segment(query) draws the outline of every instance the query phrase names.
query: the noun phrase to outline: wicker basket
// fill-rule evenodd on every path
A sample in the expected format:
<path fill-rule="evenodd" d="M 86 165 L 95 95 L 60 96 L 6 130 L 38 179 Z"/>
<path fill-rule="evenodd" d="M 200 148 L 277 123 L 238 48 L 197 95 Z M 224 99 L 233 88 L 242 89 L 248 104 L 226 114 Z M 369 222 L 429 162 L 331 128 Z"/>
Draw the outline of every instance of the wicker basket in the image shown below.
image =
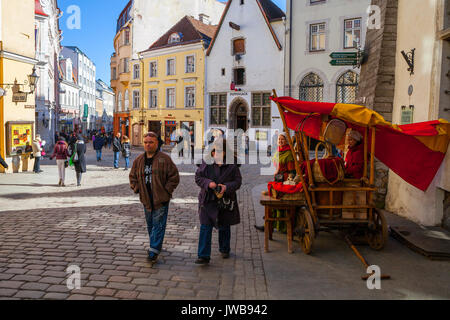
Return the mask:
<path fill-rule="evenodd" d="M 281 200 L 297 200 L 295 201 L 301 200 L 305 200 L 305 196 L 304 192 L 298 192 L 291 194 L 280 192 L 272 188 L 271 191 L 271 197 L 274 198 Z"/>
<path fill-rule="evenodd" d="M 331 181 L 327 180 L 325 176 L 324 176 L 320 167 L 318 156 L 318 150 L 320 145 L 324 145 L 325 147 L 327 146 L 323 143 L 321 142 L 317 144 L 315 151 L 315 161 L 312 167 L 312 170 L 314 181 L 318 183 L 328 183 L 329 185 L 333 185 L 338 182 L 343 181 L 345 177 L 345 173 L 344 169 L 341 164 L 335 161 L 334 161 L 336 168 L 338 172 L 338 176 L 336 180 L 335 181 Z"/>
<path fill-rule="evenodd" d="M 335 145 L 339 145 L 343 139 L 345 135 L 347 127 L 345 123 L 341 120 L 337 119 L 330 120 L 324 132 L 324 139 L 325 141 Z"/>

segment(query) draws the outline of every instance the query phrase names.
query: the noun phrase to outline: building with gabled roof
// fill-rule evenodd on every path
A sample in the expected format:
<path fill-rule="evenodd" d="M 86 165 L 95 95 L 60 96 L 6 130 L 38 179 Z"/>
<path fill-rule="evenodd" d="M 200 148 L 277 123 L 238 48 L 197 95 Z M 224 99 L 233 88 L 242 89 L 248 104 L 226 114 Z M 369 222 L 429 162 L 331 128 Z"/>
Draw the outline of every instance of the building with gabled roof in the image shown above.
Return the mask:
<path fill-rule="evenodd" d="M 270 0 L 229 0 L 227 4 L 214 37 L 207 51 L 207 100 L 205 114 L 206 127 L 212 133 L 213 129 L 232 130 L 242 129 L 245 133 L 251 149 L 258 148 L 265 153 L 267 148 L 271 143 L 272 130 L 282 130 L 282 123 L 276 105 L 268 99 L 275 88 L 280 95 L 283 91 L 284 81 L 284 54 L 283 50 L 285 39 L 285 13 Z"/>
<path fill-rule="evenodd" d="M 142 142 L 142 135 L 145 127 L 161 135 L 166 145 L 175 145 L 175 130 L 184 129 L 194 132 L 196 148 L 200 149 L 202 146 L 204 127 L 205 62 L 205 52 L 210 44 L 217 27 L 212 25 L 206 24 L 190 16 L 185 16 L 167 31 L 146 50 L 140 53 L 142 60 L 142 72 L 140 80 L 143 84 L 142 88 L 133 87 L 131 117 L 132 115 L 132 143 L 139 146 Z M 137 69 L 135 62 L 132 66 L 133 78 Z M 140 97 L 140 103 L 136 97 Z"/>

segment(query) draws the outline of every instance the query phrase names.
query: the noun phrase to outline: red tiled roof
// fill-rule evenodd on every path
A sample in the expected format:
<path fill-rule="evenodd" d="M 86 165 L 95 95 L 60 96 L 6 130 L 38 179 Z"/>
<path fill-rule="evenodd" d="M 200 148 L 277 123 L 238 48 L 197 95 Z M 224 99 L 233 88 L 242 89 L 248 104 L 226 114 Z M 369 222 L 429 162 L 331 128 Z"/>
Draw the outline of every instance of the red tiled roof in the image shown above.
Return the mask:
<path fill-rule="evenodd" d="M 212 25 L 207 25 L 198 20 L 194 19 L 193 17 L 185 16 L 170 29 L 162 36 L 156 41 L 144 52 L 169 47 L 181 45 L 189 43 L 200 42 L 201 40 L 205 40 L 209 42 L 213 37 L 217 27 Z M 168 43 L 169 37 L 174 33 L 182 33 L 182 41 L 170 44 Z"/>
<path fill-rule="evenodd" d="M 44 11 L 39 0 L 35 0 L 35 14 L 48 17 L 48 16 Z"/>

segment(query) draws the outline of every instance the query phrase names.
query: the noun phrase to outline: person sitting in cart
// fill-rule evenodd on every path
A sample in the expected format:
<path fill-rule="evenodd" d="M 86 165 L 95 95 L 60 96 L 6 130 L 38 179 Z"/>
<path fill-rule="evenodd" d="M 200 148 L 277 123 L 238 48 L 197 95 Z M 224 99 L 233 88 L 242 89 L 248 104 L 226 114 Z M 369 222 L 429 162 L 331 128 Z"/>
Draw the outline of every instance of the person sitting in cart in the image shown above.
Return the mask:
<path fill-rule="evenodd" d="M 364 167 L 364 151 L 363 136 L 357 131 L 352 129 L 348 134 L 348 139 L 349 149 L 346 155 L 345 162 L 345 174 L 346 178 L 360 179 L 363 177 Z"/>
<path fill-rule="evenodd" d="M 290 146 L 287 137 L 286 133 L 283 132 L 278 135 L 278 150 L 274 156 L 273 160 L 276 170 L 274 180 L 277 182 L 283 182 L 288 180 L 289 175 L 295 176 L 296 174 L 294 157 Z M 286 223 L 283 221 L 278 221 L 274 223 L 274 228 L 283 233 L 287 233 Z M 286 215 L 285 210 L 279 210 L 277 209 L 275 213 L 277 217 L 285 217 Z"/>
<path fill-rule="evenodd" d="M 276 169 L 275 178 L 274 180 L 278 182 L 282 182 L 287 180 L 290 174 L 296 175 L 295 167 L 295 163 L 292 151 L 288 142 L 287 137 L 285 132 L 279 134 L 278 139 L 278 150 L 274 156 L 273 161 Z"/>

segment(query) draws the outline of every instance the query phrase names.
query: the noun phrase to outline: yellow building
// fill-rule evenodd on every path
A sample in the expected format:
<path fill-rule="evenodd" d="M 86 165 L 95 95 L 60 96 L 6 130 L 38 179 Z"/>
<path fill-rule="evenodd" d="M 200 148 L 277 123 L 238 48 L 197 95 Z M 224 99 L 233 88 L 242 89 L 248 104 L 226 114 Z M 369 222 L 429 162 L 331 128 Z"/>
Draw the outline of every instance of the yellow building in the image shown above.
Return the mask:
<path fill-rule="evenodd" d="M 141 144 L 143 135 L 148 131 L 153 131 L 161 135 L 166 145 L 174 145 L 175 135 L 175 130 L 184 128 L 194 132 L 195 148 L 202 148 L 204 125 L 205 64 L 205 50 L 209 45 L 217 26 L 207 25 L 191 17 L 185 16 L 175 25 L 145 51 L 141 52 L 141 69 L 140 75 L 141 86 L 131 87 L 130 97 L 131 101 L 131 127 L 133 144 Z M 139 70 L 137 66 L 132 65 L 130 70 Z"/>
<path fill-rule="evenodd" d="M 1 89 L 0 106 L 0 155 L 5 159 L 9 166 L 8 172 L 32 171 L 33 161 L 23 155 L 27 143 L 31 144 L 35 134 L 35 86 L 31 85 L 35 78 L 30 77 L 37 62 L 35 58 L 35 0 L 25 0 L 21 1 L 0 1 L 0 85 Z M 0 171 L 4 173 L 4 169 L 0 166 Z"/>

